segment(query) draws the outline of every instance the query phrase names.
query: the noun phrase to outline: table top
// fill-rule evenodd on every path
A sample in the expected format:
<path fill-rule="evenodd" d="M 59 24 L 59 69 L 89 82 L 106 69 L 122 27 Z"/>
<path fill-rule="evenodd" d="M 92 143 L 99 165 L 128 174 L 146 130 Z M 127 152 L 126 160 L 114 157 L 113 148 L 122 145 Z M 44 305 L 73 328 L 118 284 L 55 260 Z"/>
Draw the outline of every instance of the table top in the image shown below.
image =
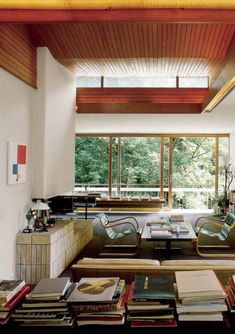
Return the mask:
<path fill-rule="evenodd" d="M 154 236 L 154 238 L 151 234 L 151 226 L 155 226 L 160 224 L 161 222 L 159 220 L 155 222 L 154 221 L 150 222 L 147 222 L 144 227 L 141 237 L 143 239 L 151 241 L 157 240 L 155 241 L 163 240 L 163 241 L 167 240 L 171 240 L 176 241 L 176 240 L 181 241 L 185 241 L 183 240 L 189 241 L 197 238 L 197 237 L 192 226 L 190 222 L 188 221 L 173 223 L 171 224 L 168 220 L 164 219 L 163 218 L 162 223 L 163 228 L 165 224 L 169 224 L 169 226 L 174 225 L 174 226 L 178 225 L 179 227 L 182 226 L 186 226 L 188 230 L 188 232 L 179 232 L 181 233 L 172 232 L 170 236 L 166 236 L 162 235 L 163 236 Z"/>

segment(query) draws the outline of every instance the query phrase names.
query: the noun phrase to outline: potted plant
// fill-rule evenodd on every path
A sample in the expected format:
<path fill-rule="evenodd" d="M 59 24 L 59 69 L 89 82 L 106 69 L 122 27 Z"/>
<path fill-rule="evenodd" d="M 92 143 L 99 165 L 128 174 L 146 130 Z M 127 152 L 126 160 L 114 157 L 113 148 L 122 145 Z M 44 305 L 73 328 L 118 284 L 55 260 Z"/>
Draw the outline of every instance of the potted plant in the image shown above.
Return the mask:
<path fill-rule="evenodd" d="M 220 175 L 224 176 L 224 182 L 223 189 L 222 193 L 216 195 L 213 201 L 213 205 L 215 210 L 218 213 L 225 215 L 228 210 L 229 206 L 230 187 L 233 180 L 233 176 L 232 165 L 229 157 L 225 156 L 223 160 L 224 160 L 224 163 L 219 172 Z"/>

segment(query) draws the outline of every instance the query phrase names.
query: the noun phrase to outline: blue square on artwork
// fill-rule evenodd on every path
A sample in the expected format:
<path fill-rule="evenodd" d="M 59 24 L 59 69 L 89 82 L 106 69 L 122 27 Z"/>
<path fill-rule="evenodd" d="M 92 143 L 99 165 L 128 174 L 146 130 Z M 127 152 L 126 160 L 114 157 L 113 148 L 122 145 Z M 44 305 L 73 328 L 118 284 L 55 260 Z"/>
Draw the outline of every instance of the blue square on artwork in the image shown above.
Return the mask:
<path fill-rule="evenodd" d="M 12 167 L 12 171 L 13 175 L 16 175 L 18 172 L 18 165 L 17 164 L 13 164 Z"/>

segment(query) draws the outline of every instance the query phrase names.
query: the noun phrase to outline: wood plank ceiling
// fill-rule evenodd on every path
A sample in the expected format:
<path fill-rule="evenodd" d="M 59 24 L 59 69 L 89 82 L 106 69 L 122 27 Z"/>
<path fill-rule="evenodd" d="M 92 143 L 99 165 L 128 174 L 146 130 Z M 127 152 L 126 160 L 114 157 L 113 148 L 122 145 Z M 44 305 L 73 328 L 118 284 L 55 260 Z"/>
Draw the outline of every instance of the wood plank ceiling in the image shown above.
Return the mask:
<path fill-rule="evenodd" d="M 164 77 L 188 76 L 197 77 L 205 76 L 209 78 L 209 83 L 213 81 L 223 63 L 235 31 L 235 24 L 211 23 L 180 23 L 136 22 L 68 22 L 53 24 L 38 24 L 30 25 L 29 28 L 36 44 L 48 47 L 55 58 L 78 76 L 119 77 L 151 76 Z M 147 104 L 175 104 L 176 112 L 183 113 L 201 112 L 202 108 L 191 108 L 192 104 L 203 105 L 204 101 L 208 100 L 209 89 L 192 89 L 187 91 L 182 89 L 174 91 L 170 88 L 157 91 L 145 89 L 123 89 L 102 89 L 83 89 L 77 90 L 77 98 L 78 112 L 88 112 L 90 104 L 97 104 L 97 108 L 90 108 L 96 112 L 107 112 L 107 108 L 103 108 L 104 104 L 130 104 L 130 112 L 139 112 L 132 103 L 145 103 L 141 112 L 148 112 Z M 172 106 L 168 108 L 161 108 L 157 107 L 155 112 L 172 113 Z M 119 108 L 111 108 L 117 113 L 127 109 L 120 106 Z M 182 103 L 187 104 L 189 108 L 182 108 Z"/>
<path fill-rule="evenodd" d="M 147 5 L 141 10 L 142 1 L 135 6 L 129 1 L 125 2 L 125 6 L 115 2 L 114 7 L 106 7 L 108 2 L 104 1 L 101 8 L 96 0 L 89 6 L 89 2 L 76 1 L 77 8 L 73 11 L 72 4 L 66 7 L 46 10 L 42 5 L 36 12 L 29 2 L 26 10 L 10 11 L 11 7 L 5 7 L 5 13 L 0 12 L 0 19 L 18 23 L 23 22 L 28 30 L 34 45 L 48 47 L 54 58 L 79 76 L 131 77 L 140 76 L 167 77 L 176 76 L 196 77 L 205 76 L 209 77 L 209 85 L 212 85 L 225 62 L 235 31 L 235 14 L 233 2 L 225 5 L 223 1 L 218 0 L 215 7 L 213 1 L 207 2 L 210 9 L 204 10 L 203 1 L 194 8 L 194 1 L 185 1 L 185 8 L 181 8 L 182 1 L 177 1 L 176 9 L 170 8 L 161 9 L 162 1 L 152 1 L 151 9 Z M 157 105 L 156 112 L 172 112 L 172 104 L 176 108 L 173 112 L 201 112 L 203 103 L 210 100 L 209 89 L 196 89 L 187 90 L 178 88 L 174 91 L 170 88 L 160 90 L 123 88 L 114 90 L 101 88 L 78 90 L 77 101 L 79 105 L 78 112 L 88 112 L 90 104 L 95 112 L 107 112 L 107 105 L 111 104 L 114 111 L 120 113 L 120 108 L 113 108 L 113 105 L 134 104 L 141 104 L 147 107 L 137 109 L 148 113 L 148 103 L 154 113 L 153 105 Z M 135 112 L 135 106 L 129 112 Z"/>
<path fill-rule="evenodd" d="M 97 23 L 93 22 L 81 23 L 67 23 L 35 25 L 30 27 L 33 31 L 33 36 L 37 36 L 37 43 L 48 47 L 55 58 L 78 75 L 101 76 L 144 76 L 148 75 L 167 76 L 209 76 L 211 80 L 222 63 L 235 31 L 235 24 L 187 24 L 144 22 L 117 22 Z"/>

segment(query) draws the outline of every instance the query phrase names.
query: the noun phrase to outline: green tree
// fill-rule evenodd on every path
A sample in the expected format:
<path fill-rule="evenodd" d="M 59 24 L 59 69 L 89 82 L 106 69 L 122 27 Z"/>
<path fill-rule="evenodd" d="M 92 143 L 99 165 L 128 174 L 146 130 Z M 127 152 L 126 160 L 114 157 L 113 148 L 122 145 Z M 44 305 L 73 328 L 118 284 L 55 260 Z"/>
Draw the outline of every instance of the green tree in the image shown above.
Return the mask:
<path fill-rule="evenodd" d="M 75 137 L 75 182 L 82 184 L 107 184 L 108 182 L 108 138 L 94 137 Z"/>

